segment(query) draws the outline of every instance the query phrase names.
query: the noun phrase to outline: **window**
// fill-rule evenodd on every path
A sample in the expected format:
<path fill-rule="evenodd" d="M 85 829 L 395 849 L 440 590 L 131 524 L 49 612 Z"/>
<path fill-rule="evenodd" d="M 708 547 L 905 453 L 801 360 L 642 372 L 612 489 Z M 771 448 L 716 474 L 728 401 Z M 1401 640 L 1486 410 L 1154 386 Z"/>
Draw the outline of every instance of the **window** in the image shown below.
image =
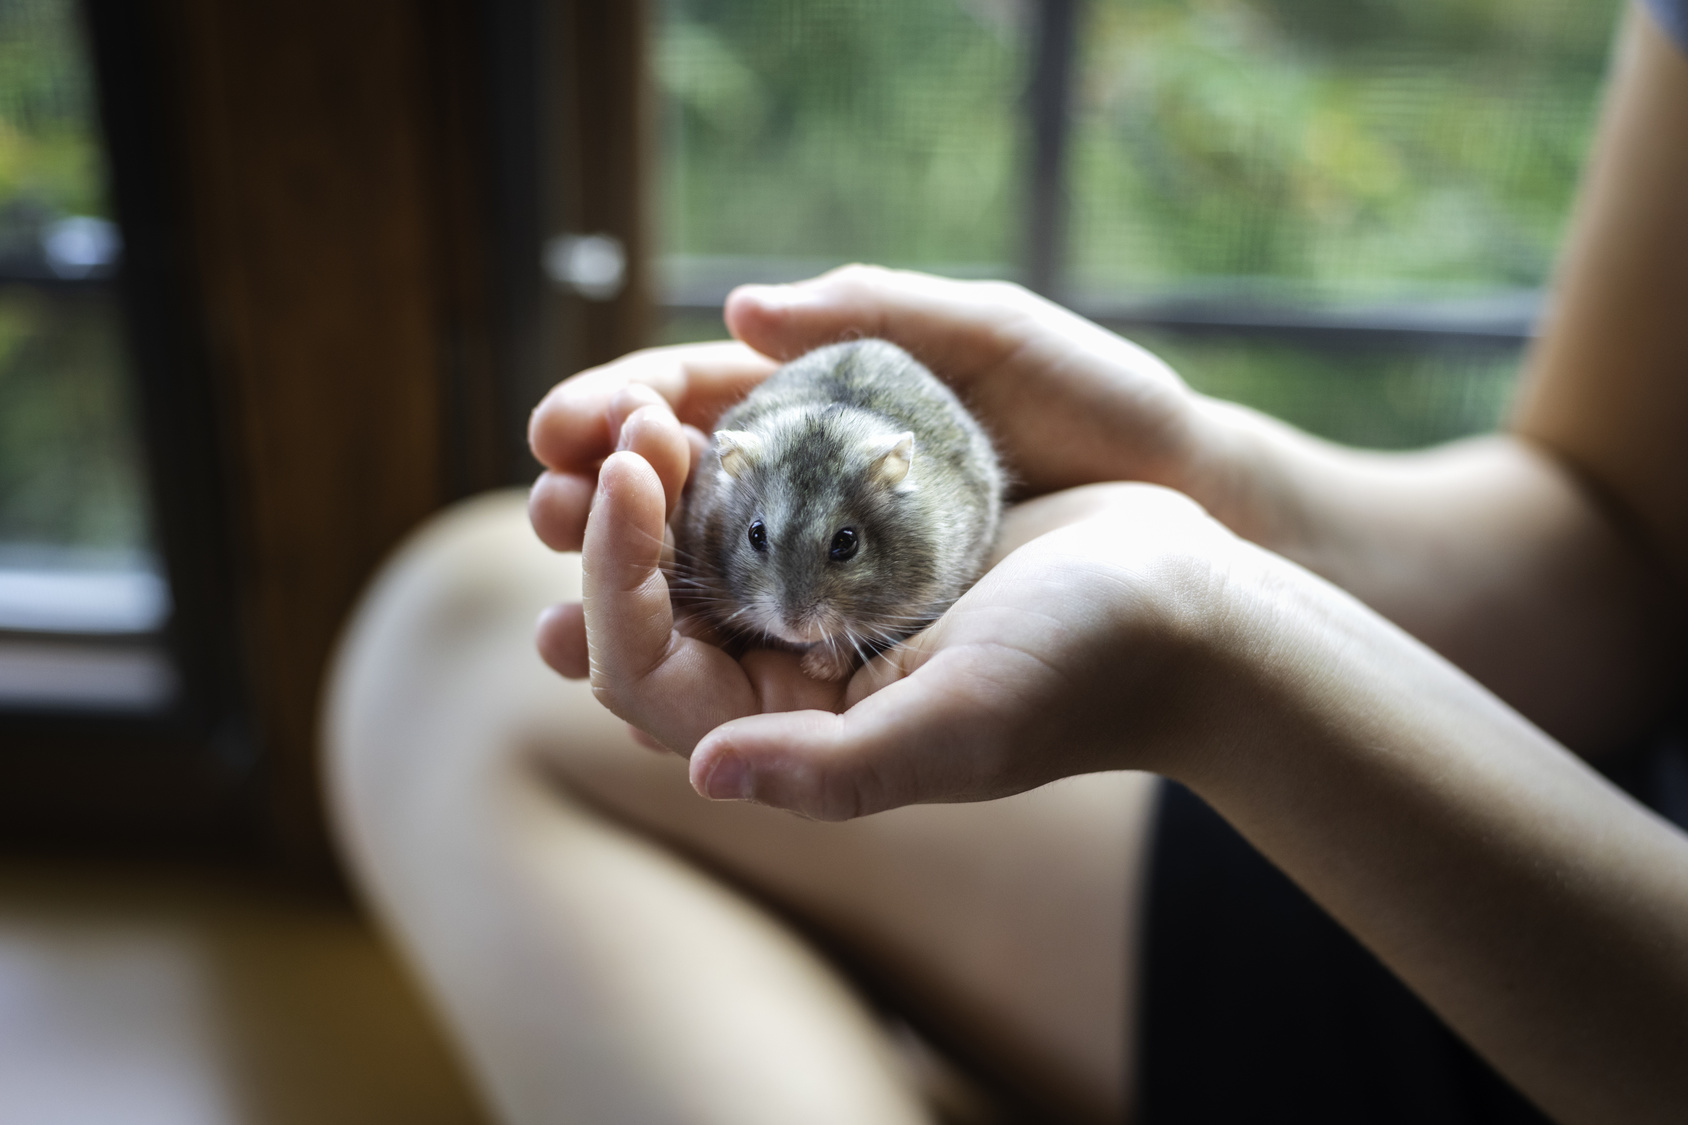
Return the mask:
<path fill-rule="evenodd" d="M 0 707 L 149 712 L 167 708 L 175 693 L 175 669 L 155 639 L 170 615 L 170 596 L 153 543 L 144 460 L 122 306 L 116 286 L 123 241 L 111 215 L 91 66 L 76 5 L 67 0 L 7 0 L 0 4 Z"/>
<path fill-rule="evenodd" d="M 656 201 L 658 272 L 669 340 L 719 334 L 718 302 L 737 281 L 791 279 L 852 258 L 963 275 L 1012 275 L 1164 353 L 1197 388 L 1257 405 L 1326 436 L 1376 446 L 1411 446 L 1492 428 L 1504 410 L 1521 348 L 1531 333 L 1588 138 L 1618 5 L 1612 0 L 1055 0 L 870 0 L 792 5 L 766 0 L 665 0 L 657 10 L 651 53 L 661 95 Z"/>

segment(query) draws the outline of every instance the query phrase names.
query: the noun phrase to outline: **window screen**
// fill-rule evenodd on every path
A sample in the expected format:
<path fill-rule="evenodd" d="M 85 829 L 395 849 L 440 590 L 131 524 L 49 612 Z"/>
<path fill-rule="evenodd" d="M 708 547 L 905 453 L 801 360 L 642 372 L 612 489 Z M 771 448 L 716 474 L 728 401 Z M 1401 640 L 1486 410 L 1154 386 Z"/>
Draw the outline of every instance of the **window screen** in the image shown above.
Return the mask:
<path fill-rule="evenodd" d="M 792 277 L 851 258 L 991 275 L 1011 271 L 1016 250 L 1021 134 L 1020 95 L 1027 51 L 1015 5 L 934 0 L 823 0 L 795 5 L 781 0 L 673 0 L 660 7 L 653 51 L 663 102 L 662 160 L 659 183 L 661 247 L 670 284 L 685 288 L 749 273 L 778 273 Z"/>
<path fill-rule="evenodd" d="M 1617 0 L 867 0 L 793 5 L 767 0 L 668 0 L 658 7 L 652 54 L 663 105 L 657 224 L 670 340 L 721 334 L 716 305 L 735 281 L 792 279 L 847 260 L 869 260 L 964 276 L 1020 276 L 1033 230 L 1034 122 L 1050 120 L 1032 101 L 1055 12 L 1067 8 L 1074 31 L 1056 82 L 1062 132 L 1051 295 L 1161 351 L 1195 387 L 1253 404 L 1327 436 L 1366 445 L 1404 448 L 1489 429 L 1500 419 L 1563 229 L 1596 112 Z"/>
<path fill-rule="evenodd" d="M 1184 287 L 1338 301 L 1540 286 L 1551 265 L 1593 118 L 1616 4 L 1595 0 L 1092 0 L 1080 52 L 1070 179 L 1073 204 L 1069 248 L 1075 290 L 1110 292 Z"/>

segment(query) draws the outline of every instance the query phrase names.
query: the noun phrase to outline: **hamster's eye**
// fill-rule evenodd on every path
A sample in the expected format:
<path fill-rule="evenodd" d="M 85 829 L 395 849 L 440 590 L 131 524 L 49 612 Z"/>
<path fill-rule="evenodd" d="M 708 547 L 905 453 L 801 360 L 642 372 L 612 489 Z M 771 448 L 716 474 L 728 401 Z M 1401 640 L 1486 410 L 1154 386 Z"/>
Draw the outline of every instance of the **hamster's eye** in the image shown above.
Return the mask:
<path fill-rule="evenodd" d="M 852 528 L 843 528 L 837 532 L 833 538 L 830 546 L 829 555 L 832 560 L 838 562 L 847 561 L 856 554 L 859 546 L 858 536 Z"/>
<path fill-rule="evenodd" d="M 765 552 L 767 548 L 767 539 L 764 525 L 761 520 L 754 520 L 748 528 L 748 540 L 753 549 L 759 552 Z"/>

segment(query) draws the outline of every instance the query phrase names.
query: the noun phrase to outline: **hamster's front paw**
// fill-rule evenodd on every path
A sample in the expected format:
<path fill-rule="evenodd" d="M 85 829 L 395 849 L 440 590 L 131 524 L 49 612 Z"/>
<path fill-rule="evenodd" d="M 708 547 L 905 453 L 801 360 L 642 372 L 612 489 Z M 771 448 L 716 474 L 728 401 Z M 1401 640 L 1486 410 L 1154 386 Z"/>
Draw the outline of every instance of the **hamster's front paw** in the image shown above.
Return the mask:
<path fill-rule="evenodd" d="M 823 643 L 814 646 L 804 653 L 800 665 L 801 671 L 809 678 L 822 681 L 840 681 L 848 678 L 854 670 L 853 653 Z"/>

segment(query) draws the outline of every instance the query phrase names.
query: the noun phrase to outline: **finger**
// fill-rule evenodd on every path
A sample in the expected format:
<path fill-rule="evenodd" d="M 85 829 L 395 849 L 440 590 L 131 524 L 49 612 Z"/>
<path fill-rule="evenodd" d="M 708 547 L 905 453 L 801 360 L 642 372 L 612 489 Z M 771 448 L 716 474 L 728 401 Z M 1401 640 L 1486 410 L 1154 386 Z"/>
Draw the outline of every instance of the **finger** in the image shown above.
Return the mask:
<path fill-rule="evenodd" d="M 631 682 L 645 675 L 663 659 L 670 643 L 674 621 L 668 588 L 660 569 L 664 506 L 660 478 L 648 463 L 632 452 L 617 452 L 604 463 L 583 543 L 583 601 L 587 631 L 594 661 L 594 680 L 600 672 L 616 681 Z"/>
<path fill-rule="evenodd" d="M 574 473 L 545 472 L 540 475 L 530 491 L 528 502 L 529 519 L 539 539 L 554 551 L 576 551 L 580 549 L 587 519 L 596 485 L 592 478 Z"/>
<path fill-rule="evenodd" d="M 567 679 L 585 679 L 590 671 L 583 608 L 580 603 L 564 603 L 550 607 L 541 613 L 536 625 L 536 647 L 546 664 Z"/>
<path fill-rule="evenodd" d="M 692 464 L 692 449 L 685 430 L 664 401 L 639 407 L 627 416 L 620 428 L 618 449 L 637 453 L 656 471 L 664 491 L 665 503 L 665 520 L 673 515 Z M 644 394 L 654 394 L 645 388 Z"/>
<path fill-rule="evenodd" d="M 1061 311 L 1017 286 L 1000 282 L 962 282 L 917 273 L 866 266 L 847 266 L 802 283 L 775 286 L 743 285 L 730 294 L 725 307 L 725 320 L 733 335 L 760 352 L 787 360 L 813 348 L 852 337 L 873 336 L 892 340 L 952 379 L 999 364 L 1018 349 L 1028 317 Z"/>
<path fill-rule="evenodd" d="M 1020 734 L 999 701 L 1013 698 L 1016 673 L 1036 674 L 1029 657 L 1016 660 L 997 652 L 988 666 L 980 654 L 953 649 L 928 663 L 919 674 L 895 681 L 839 715 L 816 710 L 755 715 L 731 722 L 707 735 L 692 754 L 691 777 L 695 790 L 709 798 L 753 800 L 828 820 L 846 819 L 916 802 L 990 799 L 1037 783 L 1009 771 L 1013 762 L 1042 760 L 1037 747 L 1013 756 L 1007 751 Z"/>
<path fill-rule="evenodd" d="M 669 753 L 668 748 L 655 738 L 631 724 L 626 724 L 626 728 L 633 741 L 644 748 L 661 753 Z"/>
<path fill-rule="evenodd" d="M 712 440 L 711 435 L 706 434 L 698 428 L 684 423 L 683 428 L 690 450 L 690 455 L 687 479 L 695 475 L 699 464 L 703 455 L 708 449 Z"/>
<path fill-rule="evenodd" d="M 684 423 L 710 430 L 722 410 L 740 399 L 778 365 L 739 342 L 718 342 L 651 349 L 630 354 L 613 363 L 581 373 L 556 385 L 536 407 L 529 421 L 529 443 L 537 460 L 557 471 L 589 472 L 615 449 L 616 436 L 609 411 L 618 394 L 635 384 L 655 390 Z"/>
<path fill-rule="evenodd" d="M 758 696 L 761 710 L 766 712 L 807 710 L 814 709 L 836 712 L 843 709 L 845 685 L 840 682 L 815 680 L 801 672 L 801 656 L 794 652 L 760 649 L 745 653 L 740 660 Z"/>
<path fill-rule="evenodd" d="M 846 687 L 844 702 L 846 708 L 852 707 L 869 696 L 906 677 L 926 662 L 940 646 L 945 624 L 941 619 L 938 623 L 908 638 L 870 660 L 851 677 Z"/>
<path fill-rule="evenodd" d="M 633 411 L 633 416 L 617 423 L 622 447 L 640 453 L 657 468 L 667 497 L 666 510 L 671 519 L 686 482 L 710 440 L 694 427 L 681 426 L 663 401 L 648 411 Z M 575 473 L 547 472 L 541 474 L 530 491 L 528 516 L 540 540 L 556 551 L 579 551 L 596 484 L 594 477 Z"/>
<path fill-rule="evenodd" d="M 587 524 L 583 547 L 583 605 L 594 692 L 613 712 L 679 752 L 686 753 L 704 733 L 723 722 L 756 711 L 756 697 L 741 666 L 718 648 L 676 633 L 668 586 L 659 567 L 665 502 L 660 479 L 650 464 L 633 452 L 613 453 L 600 470 L 598 491 Z"/>
<path fill-rule="evenodd" d="M 617 448 L 626 448 L 620 444 L 621 432 L 627 418 L 641 407 L 650 406 L 668 407 L 668 401 L 654 388 L 644 384 L 633 383 L 624 386 L 613 393 L 606 408 L 606 422 L 612 442 L 617 442 Z"/>

